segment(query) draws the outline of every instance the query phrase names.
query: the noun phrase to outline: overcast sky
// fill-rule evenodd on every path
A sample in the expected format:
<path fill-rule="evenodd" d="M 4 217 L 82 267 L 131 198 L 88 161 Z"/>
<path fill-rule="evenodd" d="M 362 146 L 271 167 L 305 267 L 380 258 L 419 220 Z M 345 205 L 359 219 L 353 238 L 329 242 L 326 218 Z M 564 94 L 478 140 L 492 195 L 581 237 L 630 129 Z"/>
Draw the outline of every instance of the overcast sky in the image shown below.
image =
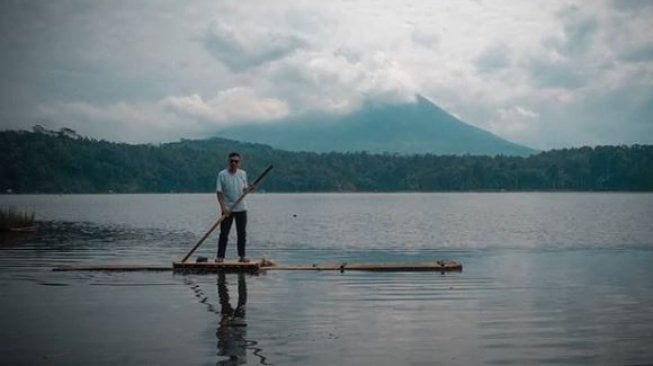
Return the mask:
<path fill-rule="evenodd" d="M 359 107 L 366 98 L 389 103 L 411 102 L 418 93 L 465 121 L 517 143 L 541 149 L 602 144 L 653 143 L 653 0 L 513 1 L 500 0 L 410 1 L 385 0 L 351 1 L 248 0 L 234 1 L 45 0 L 15 1 L 0 1 L 0 129 L 29 129 L 37 122 L 49 128 L 71 127 L 83 135 L 125 142 L 157 142 L 210 137 L 219 127 L 251 121 L 270 121 L 312 110 L 346 114 Z"/>

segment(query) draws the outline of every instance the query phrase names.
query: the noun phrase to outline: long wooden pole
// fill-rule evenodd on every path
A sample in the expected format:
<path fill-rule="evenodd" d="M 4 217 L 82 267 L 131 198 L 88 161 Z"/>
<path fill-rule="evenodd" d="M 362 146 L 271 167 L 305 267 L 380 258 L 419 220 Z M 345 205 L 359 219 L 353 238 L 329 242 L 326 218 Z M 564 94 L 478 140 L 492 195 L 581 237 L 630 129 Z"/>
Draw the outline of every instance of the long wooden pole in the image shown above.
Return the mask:
<path fill-rule="evenodd" d="M 186 262 L 187 260 L 199 247 L 217 227 L 223 220 L 230 215 L 222 215 L 211 227 L 194 246 L 183 258 L 180 263 Z M 273 167 L 274 166 L 270 165 L 265 170 L 251 185 L 255 188 L 258 183 L 264 178 Z M 246 190 L 231 206 L 229 209 L 230 212 L 241 202 L 250 191 L 251 190 Z"/>

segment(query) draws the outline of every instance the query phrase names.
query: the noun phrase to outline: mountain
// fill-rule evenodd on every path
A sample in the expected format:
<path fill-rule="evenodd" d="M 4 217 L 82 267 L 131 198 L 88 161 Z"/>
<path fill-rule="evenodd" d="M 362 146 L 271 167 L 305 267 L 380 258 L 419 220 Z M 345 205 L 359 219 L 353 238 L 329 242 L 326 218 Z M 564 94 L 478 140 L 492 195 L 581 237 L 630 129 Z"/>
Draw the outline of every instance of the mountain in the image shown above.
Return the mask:
<path fill-rule="evenodd" d="M 441 155 L 447 154 L 460 155 L 464 154 L 481 155 L 509 155 L 526 156 L 536 152 L 536 150 L 510 142 L 482 129 L 466 124 L 421 96 L 417 96 L 417 102 L 391 105 L 368 102 L 359 110 L 348 115 L 337 115 L 313 113 L 270 123 L 250 123 L 220 130 L 218 136 L 243 141 L 267 144 L 276 148 L 293 151 L 332 152 L 352 152 L 363 151 L 374 153 L 422 154 L 427 153 Z"/>

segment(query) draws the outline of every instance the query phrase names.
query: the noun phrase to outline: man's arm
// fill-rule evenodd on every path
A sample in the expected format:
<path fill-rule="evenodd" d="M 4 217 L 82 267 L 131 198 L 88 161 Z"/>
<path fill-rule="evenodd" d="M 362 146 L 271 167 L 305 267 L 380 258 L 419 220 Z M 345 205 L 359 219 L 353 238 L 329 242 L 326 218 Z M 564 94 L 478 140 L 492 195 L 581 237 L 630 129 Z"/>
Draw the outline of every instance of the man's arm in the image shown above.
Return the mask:
<path fill-rule="evenodd" d="M 225 200 L 223 192 L 216 192 L 217 198 L 219 205 L 219 209 L 221 213 L 221 215 L 228 215 L 230 214 L 229 209 L 225 204 Z"/>

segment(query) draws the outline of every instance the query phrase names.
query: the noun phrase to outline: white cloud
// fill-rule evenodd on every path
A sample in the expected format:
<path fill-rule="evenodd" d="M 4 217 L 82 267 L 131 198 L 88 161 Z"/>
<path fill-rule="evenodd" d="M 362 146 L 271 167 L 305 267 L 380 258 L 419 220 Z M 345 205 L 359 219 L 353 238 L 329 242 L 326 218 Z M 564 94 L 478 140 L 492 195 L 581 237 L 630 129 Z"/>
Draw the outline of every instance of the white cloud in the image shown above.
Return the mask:
<path fill-rule="evenodd" d="M 234 71 L 240 72 L 286 56 L 305 45 L 304 41 L 300 37 L 290 34 L 285 34 L 271 30 L 259 24 L 253 24 L 249 23 L 236 25 L 231 25 L 218 21 L 212 21 L 203 39 L 203 44 L 208 51 Z"/>
<path fill-rule="evenodd" d="M 273 82 L 265 88 L 269 92 L 284 95 L 293 107 L 295 113 L 311 110 L 318 110 L 336 113 L 347 113 L 359 107 L 363 100 L 368 99 L 390 103 L 408 102 L 414 100 L 414 96 L 419 91 L 411 75 L 407 73 L 394 61 L 381 52 L 377 52 L 367 55 L 360 55 L 343 49 L 332 52 L 315 51 L 298 53 L 282 62 L 276 62 L 264 71 Z"/>
<path fill-rule="evenodd" d="M 34 116 L 34 120 L 46 121 L 46 127 L 52 128 L 71 127 L 83 135 L 111 140 L 135 142 L 167 141 L 182 138 L 203 138 L 211 135 L 218 129 L 242 121 L 262 121 L 278 119 L 287 116 L 288 109 L 284 102 L 271 98 L 260 98 L 249 88 L 233 88 L 228 90 L 218 92 L 214 98 L 205 100 L 197 94 L 188 96 L 170 97 L 151 103 L 119 103 L 107 105 L 95 105 L 83 102 L 61 103 L 41 105 Z"/>
<path fill-rule="evenodd" d="M 55 129 L 66 127 L 72 128 L 82 135 L 97 138 L 115 141 L 124 141 L 134 143 L 138 143 L 168 140 L 197 134 L 200 129 L 196 121 L 180 119 L 163 111 L 155 104 L 134 104 L 118 103 L 104 106 L 100 106 L 82 102 L 62 103 L 40 105 L 34 115 L 34 119 L 41 122 L 45 127 Z"/>
<path fill-rule="evenodd" d="M 498 109 L 495 117 L 489 123 L 490 131 L 499 135 L 513 140 L 530 141 L 536 134 L 537 122 L 540 116 L 538 113 L 523 106 L 518 105 L 510 107 Z"/>
<path fill-rule="evenodd" d="M 221 91 L 212 99 L 205 100 L 197 94 L 181 97 L 169 97 L 159 103 L 166 109 L 180 115 L 213 122 L 217 126 L 222 126 L 241 121 L 268 121 L 282 118 L 288 116 L 288 107 L 285 102 L 274 98 L 262 98 L 256 95 L 254 90 L 242 87 L 238 87 Z"/>

